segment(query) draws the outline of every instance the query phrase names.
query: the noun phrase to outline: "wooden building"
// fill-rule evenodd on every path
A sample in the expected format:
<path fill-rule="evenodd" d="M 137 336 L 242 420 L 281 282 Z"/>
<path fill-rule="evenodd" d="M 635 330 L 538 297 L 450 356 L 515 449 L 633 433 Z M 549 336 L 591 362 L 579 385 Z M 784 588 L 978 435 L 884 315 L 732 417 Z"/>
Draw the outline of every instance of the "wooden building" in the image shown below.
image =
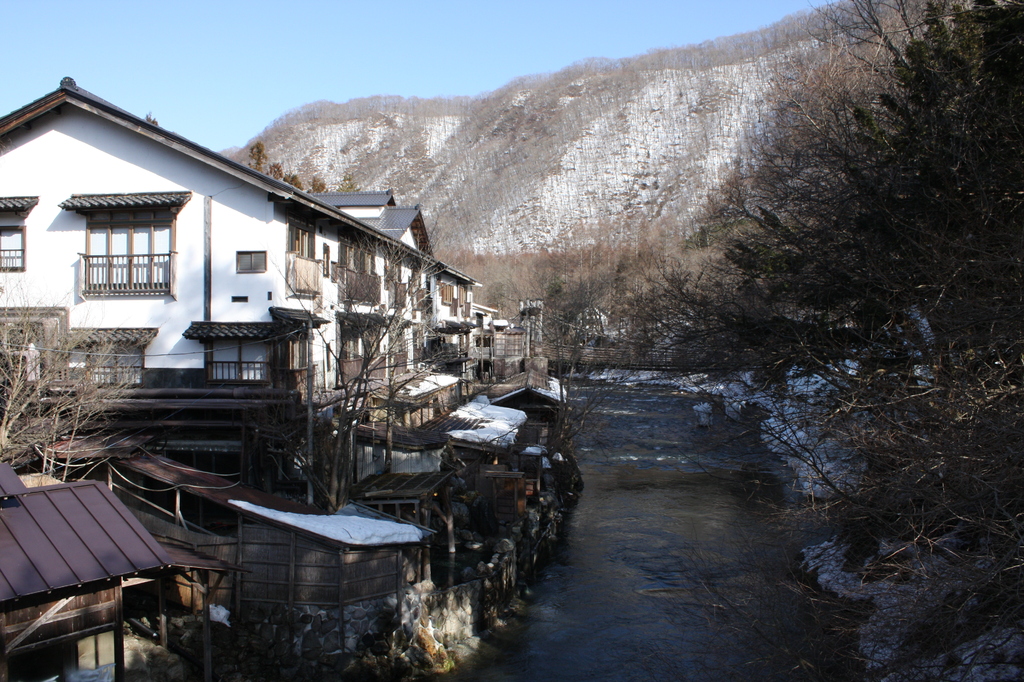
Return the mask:
<path fill-rule="evenodd" d="M 62 680 L 77 670 L 112 666 L 115 681 L 125 680 L 122 623 L 122 581 L 174 571 L 172 557 L 106 487 L 92 480 L 27 489 L 8 464 L 0 464 L 0 681 L 50 678 Z"/>

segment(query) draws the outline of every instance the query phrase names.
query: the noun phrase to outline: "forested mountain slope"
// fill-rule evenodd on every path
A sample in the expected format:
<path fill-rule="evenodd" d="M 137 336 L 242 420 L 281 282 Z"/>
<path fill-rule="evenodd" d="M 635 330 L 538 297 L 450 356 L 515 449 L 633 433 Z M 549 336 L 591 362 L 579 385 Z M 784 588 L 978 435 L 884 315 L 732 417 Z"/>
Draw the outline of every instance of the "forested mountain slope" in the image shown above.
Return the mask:
<path fill-rule="evenodd" d="M 407 99 L 383 96 L 338 103 L 322 101 L 302 106 L 282 116 L 243 148 L 227 152 L 244 163 L 250 144 L 263 140 L 269 159 L 298 174 L 307 187 L 316 175 L 334 189 L 347 175 L 362 189 L 393 189 L 403 204 L 423 203 L 437 243 L 447 249 L 469 248 L 478 252 L 512 252 L 553 247 L 581 230 L 596 229 L 627 239 L 654 223 L 685 234 L 740 155 L 746 138 L 758 129 L 758 105 L 767 92 L 777 65 L 795 52 L 812 48 L 807 26 L 812 17 L 795 15 L 761 31 L 720 39 L 697 46 L 662 50 L 620 61 L 595 60 L 579 63 L 554 74 L 521 78 L 496 91 L 472 98 Z"/>

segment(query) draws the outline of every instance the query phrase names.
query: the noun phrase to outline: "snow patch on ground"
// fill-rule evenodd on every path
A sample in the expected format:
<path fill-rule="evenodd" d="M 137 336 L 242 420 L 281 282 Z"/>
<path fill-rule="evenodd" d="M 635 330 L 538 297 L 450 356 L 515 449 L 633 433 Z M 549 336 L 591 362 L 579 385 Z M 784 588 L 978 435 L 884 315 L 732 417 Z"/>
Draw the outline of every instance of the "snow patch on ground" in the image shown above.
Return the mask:
<path fill-rule="evenodd" d="M 225 606 L 214 604 L 209 606 L 210 619 L 211 621 L 221 623 L 231 628 L 230 617 L 230 612 Z"/>

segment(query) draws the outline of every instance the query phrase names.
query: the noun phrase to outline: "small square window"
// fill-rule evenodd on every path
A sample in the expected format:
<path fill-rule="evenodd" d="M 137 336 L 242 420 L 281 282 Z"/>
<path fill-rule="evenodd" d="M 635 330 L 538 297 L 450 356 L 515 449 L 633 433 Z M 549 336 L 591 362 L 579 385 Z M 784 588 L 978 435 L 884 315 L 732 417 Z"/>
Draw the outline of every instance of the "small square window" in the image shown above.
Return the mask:
<path fill-rule="evenodd" d="M 266 264 L 267 260 L 265 251 L 238 251 L 236 254 L 236 271 L 239 273 L 260 273 L 266 271 Z"/>

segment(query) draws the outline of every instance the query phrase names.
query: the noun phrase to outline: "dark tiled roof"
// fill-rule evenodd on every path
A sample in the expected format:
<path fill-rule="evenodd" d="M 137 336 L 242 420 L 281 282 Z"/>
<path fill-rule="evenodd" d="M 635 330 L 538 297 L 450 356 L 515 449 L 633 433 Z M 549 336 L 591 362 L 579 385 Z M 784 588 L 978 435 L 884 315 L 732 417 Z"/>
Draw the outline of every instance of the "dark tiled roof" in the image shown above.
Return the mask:
<path fill-rule="evenodd" d="M 83 481 L 30 489 L 9 499 L 0 512 L 0 602 L 62 588 L 135 574 L 143 571 L 170 566 L 174 561 L 109 489 L 98 482 Z"/>
<path fill-rule="evenodd" d="M 86 347 L 107 345 L 121 347 L 144 348 L 157 336 L 159 328 L 83 328 L 78 331 L 86 333 L 86 338 L 81 342 L 81 346 Z"/>
<path fill-rule="evenodd" d="M 366 218 L 362 220 L 380 231 L 396 239 L 400 239 L 403 234 L 410 228 L 415 220 L 421 213 L 419 207 L 387 207 L 380 218 Z"/>
<path fill-rule="evenodd" d="M 25 197 L 0 197 L 0 212 L 26 212 L 31 210 L 38 202 L 38 196 L 27 196 Z"/>
<path fill-rule="evenodd" d="M 391 189 L 384 191 L 338 192 L 319 193 L 312 196 L 334 207 L 368 207 L 391 206 L 395 204 Z"/>
<path fill-rule="evenodd" d="M 325 319 L 303 309 L 295 309 L 278 307 L 274 306 L 269 308 L 271 317 L 278 321 L 304 326 L 311 321 L 313 327 L 318 327 L 324 324 L 328 324 L 329 320 Z"/>
<path fill-rule="evenodd" d="M 296 329 L 296 325 L 289 323 L 277 321 L 269 322 L 227 322 L 195 321 L 181 334 L 185 338 L 195 340 L 233 339 L 267 339 L 286 334 Z"/>
<path fill-rule="evenodd" d="M 119 194 L 91 194 L 73 195 L 68 199 L 60 203 L 59 207 L 66 210 L 80 210 L 138 208 L 180 207 L 185 205 L 191 197 L 192 192 L 178 192 L 139 193 Z"/>

